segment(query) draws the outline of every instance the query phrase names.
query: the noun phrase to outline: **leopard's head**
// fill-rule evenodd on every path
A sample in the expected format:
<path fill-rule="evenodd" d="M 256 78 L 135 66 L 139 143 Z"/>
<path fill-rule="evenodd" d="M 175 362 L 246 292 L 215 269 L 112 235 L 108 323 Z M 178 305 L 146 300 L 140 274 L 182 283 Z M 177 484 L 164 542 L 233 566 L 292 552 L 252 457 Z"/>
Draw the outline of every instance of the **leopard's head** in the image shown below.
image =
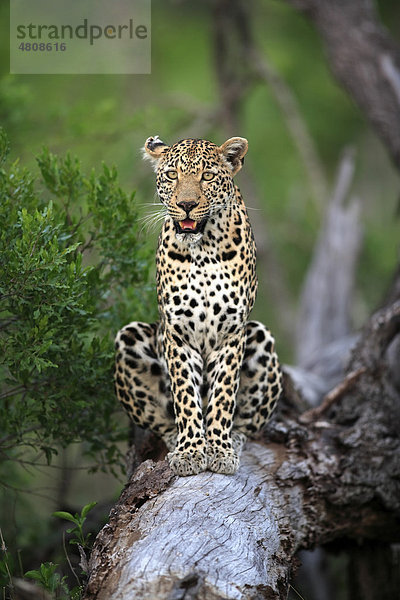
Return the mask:
<path fill-rule="evenodd" d="M 199 139 L 185 139 L 169 147 L 156 136 L 147 139 L 144 148 L 144 155 L 151 160 L 157 175 L 157 191 L 160 199 L 166 208 L 169 216 L 173 221 L 177 237 L 181 242 L 196 243 L 201 239 L 208 219 L 229 205 L 235 197 L 234 175 L 241 169 L 248 146 L 247 139 L 237 137 L 231 138 L 220 146 L 208 141 Z"/>

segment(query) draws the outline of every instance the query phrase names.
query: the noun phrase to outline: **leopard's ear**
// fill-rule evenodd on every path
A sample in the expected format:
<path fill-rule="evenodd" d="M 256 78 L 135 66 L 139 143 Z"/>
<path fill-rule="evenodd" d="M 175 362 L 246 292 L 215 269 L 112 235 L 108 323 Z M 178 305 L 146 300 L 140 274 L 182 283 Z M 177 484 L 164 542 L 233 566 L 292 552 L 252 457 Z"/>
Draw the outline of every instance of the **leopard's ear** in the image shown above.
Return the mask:
<path fill-rule="evenodd" d="M 155 171 L 157 170 L 158 165 L 159 161 L 163 154 L 167 151 L 169 147 L 157 135 L 148 138 L 145 143 L 143 150 L 143 157 L 151 162 Z"/>
<path fill-rule="evenodd" d="M 244 162 L 244 157 L 247 152 L 248 148 L 248 141 L 244 138 L 238 137 L 234 137 L 229 139 L 223 144 L 218 148 L 232 172 L 233 177 L 241 168 Z"/>

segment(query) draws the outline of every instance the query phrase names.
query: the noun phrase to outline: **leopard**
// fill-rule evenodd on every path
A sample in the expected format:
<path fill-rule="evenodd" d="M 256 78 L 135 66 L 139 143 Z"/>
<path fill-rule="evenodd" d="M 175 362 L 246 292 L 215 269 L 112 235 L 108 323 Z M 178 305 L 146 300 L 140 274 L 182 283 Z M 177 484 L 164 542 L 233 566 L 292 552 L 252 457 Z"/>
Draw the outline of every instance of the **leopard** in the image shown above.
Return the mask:
<path fill-rule="evenodd" d="M 156 135 L 146 139 L 143 151 L 144 157 L 149 159 L 156 173 L 156 189 L 164 214 L 156 255 L 156 281 L 159 321 L 151 323 L 134 321 L 122 328 L 116 336 L 115 387 L 118 399 L 134 424 L 149 430 L 162 438 L 167 448 L 167 459 L 174 474 L 181 476 L 195 475 L 207 470 L 218 474 L 233 475 L 239 467 L 241 452 L 246 440 L 256 438 L 272 416 L 282 391 L 282 373 L 271 332 L 263 323 L 247 319 L 256 299 L 257 285 L 255 240 L 245 204 L 234 178 L 243 165 L 248 146 L 246 138 L 232 137 L 220 145 L 201 139 L 184 139 L 169 146 Z"/>

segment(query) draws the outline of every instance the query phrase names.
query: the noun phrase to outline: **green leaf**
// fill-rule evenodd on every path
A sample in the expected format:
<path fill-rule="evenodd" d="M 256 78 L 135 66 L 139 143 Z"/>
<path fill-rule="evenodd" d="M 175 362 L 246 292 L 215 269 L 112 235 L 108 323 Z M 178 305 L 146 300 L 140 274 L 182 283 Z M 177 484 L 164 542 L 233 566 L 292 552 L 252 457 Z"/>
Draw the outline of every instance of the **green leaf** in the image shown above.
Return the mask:
<path fill-rule="evenodd" d="M 71 533 L 78 531 L 79 531 L 78 527 L 73 527 L 75 528 L 69 528 L 65 531 L 70 534 Z"/>
<path fill-rule="evenodd" d="M 31 571 L 27 571 L 24 575 L 24 577 L 36 580 L 37 581 L 42 581 L 42 576 L 40 572 L 36 570 L 29 570 Z"/>
<path fill-rule="evenodd" d="M 84 506 L 81 512 L 81 517 L 84 518 L 87 516 L 88 512 L 94 508 L 97 504 L 97 502 L 91 502 Z"/>
<path fill-rule="evenodd" d="M 58 452 L 55 448 L 44 446 L 41 447 L 41 448 L 43 452 L 44 452 L 46 457 L 47 465 L 50 465 L 53 457 L 53 455 L 57 455 L 59 453 Z"/>
<path fill-rule="evenodd" d="M 71 514 L 67 512 L 61 511 L 57 511 L 53 513 L 52 512 L 52 516 L 64 519 L 74 523 L 74 524 L 78 525 L 79 523 L 79 521 Z"/>

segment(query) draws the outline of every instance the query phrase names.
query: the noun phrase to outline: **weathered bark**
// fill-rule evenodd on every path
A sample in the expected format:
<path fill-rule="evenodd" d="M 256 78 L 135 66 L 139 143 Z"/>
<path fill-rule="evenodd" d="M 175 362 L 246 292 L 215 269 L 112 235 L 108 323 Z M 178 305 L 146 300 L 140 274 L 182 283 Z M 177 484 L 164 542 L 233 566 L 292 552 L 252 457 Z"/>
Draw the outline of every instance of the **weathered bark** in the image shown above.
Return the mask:
<path fill-rule="evenodd" d="M 272 424 L 264 441 L 248 443 L 239 472 L 231 477 L 206 473 L 187 478 L 174 478 L 167 464 L 147 461 L 133 475 L 111 515 L 109 523 L 97 537 L 90 561 L 90 577 L 85 598 L 115 600 L 120 598 L 167 599 L 194 598 L 203 599 L 286 598 L 295 554 L 297 550 L 343 538 L 377 540 L 381 543 L 400 541 L 400 394 L 388 375 L 387 349 L 400 334 L 400 301 L 375 314 L 359 342 L 349 366 L 351 370 L 364 369 L 358 378 L 327 410 L 331 416 L 320 414 L 317 421 L 304 425 L 295 413 L 292 392 L 287 384 L 287 398 L 282 407 L 284 415 Z"/>

